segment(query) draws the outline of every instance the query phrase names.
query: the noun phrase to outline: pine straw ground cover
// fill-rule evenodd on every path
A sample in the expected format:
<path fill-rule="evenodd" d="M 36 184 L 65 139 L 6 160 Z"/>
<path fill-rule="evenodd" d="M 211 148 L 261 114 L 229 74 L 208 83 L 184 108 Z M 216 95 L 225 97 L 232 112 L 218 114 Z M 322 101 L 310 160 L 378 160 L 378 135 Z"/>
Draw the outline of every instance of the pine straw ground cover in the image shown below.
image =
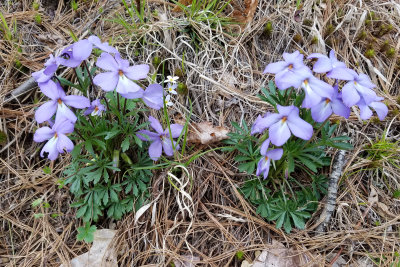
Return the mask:
<path fill-rule="evenodd" d="M 280 58 L 281 52 L 299 50 L 307 54 L 314 52 L 325 52 L 332 48 L 355 70 L 369 74 L 389 107 L 390 114 L 382 123 L 374 119 L 364 124 L 355 114 L 348 120 L 340 122 L 338 133 L 350 136 L 355 148 L 348 156 L 339 186 L 337 206 L 326 233 L 315 232 L 319 219 L 318 211 L 308 223 L 305 230 L 294 230 L 289 235 L 264 221 L 238 191 L 238 187 L 245 181 L 246 175 L 239 172 L 231 154 L 211 152 L 192 163 L 188 169 L 193 178 L 193 187 L 187 190 L 190 194 L 187 211 L 180 210 L 175 199 L 183 197 L 166 181 L 167 172 L 155 172 L 151 189 L 153 206 L 134 224 L 134 214 L 126 216 L 119 222 L 104 220 L 99 228 L 114 228 L 118 230 L 115 240 L 120 266 L 167 265 L 174 260 L 193 254 L 201 259 L 199 266 L 241 266 L 234 254 L 243 250 L 245 259 L 252 261 L 256 251 L 270 247 L 273 239 L 306 254 L 309 260 L 320 266 L 326 266 L 340 257 L 351 265 L 364 257 L 372 258 L 377 266 L 388 266 L 397 261 L 400 250 L 399 226 L 400 220 L 399 139 L 399 91 L 400 5 L 395 1 L 301 1 L 302 11 L 296 12 L 296 1 L 272 1 L 260 0 L 254 16 L 239 35 L 237 25 L 223 27 L 218 23 L 189 19 L 180 13 L 170 12 L 175 5 L 161 0 L 146 1 L 146 25 L 137 29 L 120 1 L 78 1 L 78 10 L 71 10 L 69 2 L 42 1 L 39 10 L 35 11 L 31 0 L 1 1 L 0 10 L 10 30 L 9 35 L 1 21 L 0 62 L 0 133 L 6 135 L 0 141 L 0 266 L 57 266 L 88 250 L 89 245 L 76 241 L 76 229 L 82 223 L 74 217 L 76 210 L 68 208 L 72 198 L 66 187 L 59 189 L 57 184 L 64 166 L 69 162 L 69 155 L 51 163 L 38 157 L 39 145 L 32 142 L 33 133 L 37 127 L 33 119 L 33 110 L 43 101 L 36 87 L 13 100 L 8 95 L 19 85 L 29 79 L 31 73 L 40 69 L 48 54 L 72 42 L 70 30 L 80 39 L 94 33 L 105 39 L 110 39 L 127 58 L 150 64 L 155 56 L 160 57 L 171 74 L 181 69 L 184 56 L 184 81 L 188 87 L 193 104 L 192 122 L 210 121 L 215 125 L 231 127 L 230 122 L 245 119 L 252 122 L 256 116 L 271 108 L 256 97 L 271 77 L 261 74 L 265 65 Z M 175 118 L 187 111 L 188 99 L 182 96 L 170 112 L 170 116 Z M 41 197 L 49 205 L 33 208 L 31 203 Z M 224 10 L 227 14 L 240 7 L 239 3 Z M 191 153 L 196 153 L 208 147 L 198 145 Z M 39 213 L 45 214 L 38 219 L 33 216 Z M 299 175 L 298 179 L 306 181 L 307 177 Z M 333 150 L 329 152 L 333 156 L 338 152 Z M 271 28 L 264 28 L 270 22 Z"/>

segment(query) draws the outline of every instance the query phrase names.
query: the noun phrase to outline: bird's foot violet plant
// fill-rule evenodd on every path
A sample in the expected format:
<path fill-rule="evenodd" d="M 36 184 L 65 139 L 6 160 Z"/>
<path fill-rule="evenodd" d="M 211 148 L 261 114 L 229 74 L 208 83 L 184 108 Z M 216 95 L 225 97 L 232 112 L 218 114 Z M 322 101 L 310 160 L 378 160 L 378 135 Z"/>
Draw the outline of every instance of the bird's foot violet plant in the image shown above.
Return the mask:
<path fill-rule="evenodd" d="M 34 142 L 46 142 L 41 149 L 40 156 L 55 161 L 61 153 L 68 152 L 72 157 L 70 164 L 64 170 L 65 179 L 59 180 L 60 186 L 67 185 L 76 198 L 72 206 L 77 208 L 76 216 L 82 219 L 86 226 L 78 228 L 78 239 L 90 242 L 96 227 L 92 223 L 106 217 L 119 219 L 126 213 L 139 208 L 145 203 L 150 195 L 148 189 L 152 175 L 151 170 L 168 164 L 154 165 L 154 162 L 161 158 L 163 153 L 170 158 L 180 148 L 176 138 L 180 137 L 184 126 L 170 123 L 167 116 L 162 116 L 167 129 L 163 130 L 160 122 L 156 118 L 149 116 L 147 107 L 158 110 L 172 105 L 170 93 L 175 94 L 176 77 L 168 77 L 168 83 L 165 93 L 162 85 L 148 82 L 149 66 L 145 64 L 131 65 L 129 61 L 122 58 L 117 49 L 106 43 L 102 43 L 98 37 L 92 36 L 87 39 L 78 41 L 64 49 L 58 56 L 51 55 L 43 69 L 32 74 L 42 93 L 50 99 L 35 111 L 35 120 L 42 125 L 34 134 Z M 73 68 L 74 80 L 69 79 L 56 75 L 67 68 Z M 149 125 L 157 132 L 153 133 L 145 129 Z"/>
<path fill-rule="evenodd" d="M 257 212 L 263 217 L 270 221 L 276 221 L 277 229 L 283 226 L 287 233 L 291 231 L 293 225 L 299 229 L 303 229 L 306 221 L 316 209 L 319 201 L 326 192 L 328 180 L 324 174 L 322 167 L 331 165 L 331 158 L 328 154 L 328 149 L 333 148 L 349 150 L 353 148 L 348 136 L 335 136 L 335 131 L 338 125 L 331 122 L 333 114 L 348 119 L 352 106 L 358 106 L 361 119 L 366 120 L 372 116 L 372 108 L 377 114 L 379 119 L 383 120 L 388 112 L 387 106 L 382 102 L 383 98 L 377 96 L 373 89 L 375 86 L 366 74 L 359 74 L 348 68 L 336 58 L 334 51 L 330 52 L 329 57 L 318 53 L 312 54 L 307 58 L 315 61 L 312 71 L 304 63 L 303 56 L 299 51 L 283 54 L 284 61 L 269 64 L 263 72 L 275 74 L 275 83 L 271 80 L 268 85 L 268 89 L 262 88 L 263 95 L 259 97 L 274 107 L 275 112 L 269 112 L 257 118 L 250 129 L 243 120 L 241 128 L 237 123 L 232 123 L 237 132 L 230 134 L 231 139 L 225 142 L 231 146 L 228 151 L 238 150 L 239 154 L 235 158 L 239 163 L 239 170 L 247 172 L 252 175 L 260 176 L 264 179 L 253 178 L 246 181 L 240 190 L 257 208 Z"/>

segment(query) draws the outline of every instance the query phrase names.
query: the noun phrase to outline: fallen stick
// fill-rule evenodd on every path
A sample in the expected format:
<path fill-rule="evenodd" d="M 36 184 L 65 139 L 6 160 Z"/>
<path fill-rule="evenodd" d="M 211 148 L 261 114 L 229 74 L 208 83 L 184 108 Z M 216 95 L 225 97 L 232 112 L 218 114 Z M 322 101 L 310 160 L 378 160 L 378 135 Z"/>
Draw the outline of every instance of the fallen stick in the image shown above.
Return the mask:
<path fill-rule="evenodd" d="M 345 164 L 345 160 L 346 150 L 340 150 L 335 157 L 333 165 L 331 174 L 329 178 L 329 186 L 326 200 L 326 204 L 321 214 L 319 222 L 322 222 L 318 226 L 316 230 L 318 232 L 325 232 L 326 228 L 335 209 L 336 203 L 338 184 L 339 179 L 341 176 L 343 168 Z"/>
<path fill-rule="evenodd" d="M 13 90 L 8 98 L 6 98 L 4 102 L 7 103 L 21 95 L 29 91 L 34 88 L 37 84 L 34 78 L 32 77 L 26 81 L 14 90 Z"/>

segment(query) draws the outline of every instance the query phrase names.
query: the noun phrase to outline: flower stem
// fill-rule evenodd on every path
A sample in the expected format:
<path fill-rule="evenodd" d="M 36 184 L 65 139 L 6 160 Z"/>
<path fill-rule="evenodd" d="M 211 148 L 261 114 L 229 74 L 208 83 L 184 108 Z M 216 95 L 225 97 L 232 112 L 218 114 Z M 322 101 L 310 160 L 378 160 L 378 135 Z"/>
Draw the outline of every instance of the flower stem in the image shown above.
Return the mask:
<path fill-rule="evenodd" d="M 83 63 L 87 71 L 91 82 L 92 90 L 93 92 L 95 87 L 91 73 L 87 64 L 85 60 L 84 59 Z"/>
<path fill-rule="evenodd" d="M 77 73 L 76 68 L 73 68 L 75 74 L 78 80 L 78 82 L 82 90 L 83 93 L 84 88 L 81 82 Z M 87 93 L 87 97 L 89 97 L 88 91 Z"/>

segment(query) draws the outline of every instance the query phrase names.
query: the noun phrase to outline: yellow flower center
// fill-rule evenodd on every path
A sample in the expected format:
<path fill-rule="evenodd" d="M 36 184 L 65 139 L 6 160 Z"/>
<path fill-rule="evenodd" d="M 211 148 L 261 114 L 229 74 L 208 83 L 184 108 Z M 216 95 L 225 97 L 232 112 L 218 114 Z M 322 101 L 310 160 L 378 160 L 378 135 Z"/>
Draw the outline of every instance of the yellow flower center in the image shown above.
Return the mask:
<path fill-rule="evenodd" d="M 283 124 L 287 119 L 287 116 L 284 116 L 281 121 L 282 121 Z"/>
<path fill-rule="evenodd" d="M 119 76 L 123 76 L 123 71 L 122 70 L 118 70 L 120 71 L 118 72 Z"/>

